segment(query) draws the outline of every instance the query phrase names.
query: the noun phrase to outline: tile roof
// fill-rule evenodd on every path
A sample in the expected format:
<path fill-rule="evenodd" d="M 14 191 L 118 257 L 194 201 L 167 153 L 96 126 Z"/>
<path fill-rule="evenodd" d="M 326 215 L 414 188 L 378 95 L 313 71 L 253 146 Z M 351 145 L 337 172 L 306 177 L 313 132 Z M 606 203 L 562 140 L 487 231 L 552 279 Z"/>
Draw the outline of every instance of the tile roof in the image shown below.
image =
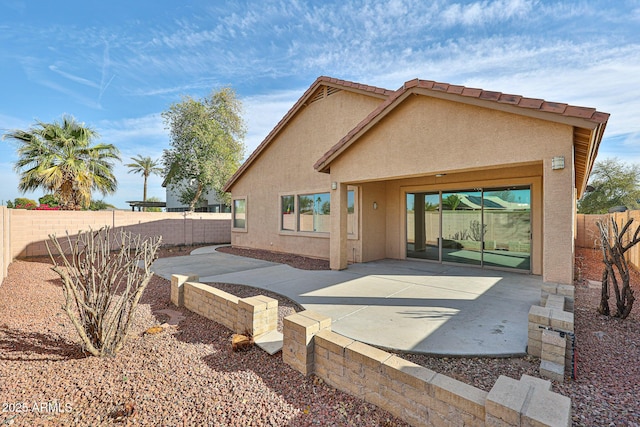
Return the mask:
<path fill-rule="evenodd" d="M 415 79 L 406 82 L 401 88 L 389 95 L 386 101 L 381 104 L 370 114 L 328 151 L 315 163 L 314 168 L 319 171 L 327 171 L 329 164 L 338 152 L 347 147 L 358 134 L 370 125 L 380 116 L 384 115 L 398 104 L 397 100 L 410 92 L 430 92 L 439 93 L 444 93 L 448 99 L 464 102 L 464 98 L 474 98 L 480 101 L 486 101 L 489 108 L 492 102 L 500 104 L 507 104 L 515 112 L 520 108 L 529 113 L 533 111 L 550 114 L 558 121 L 578 119 L 593 123 L 590 128 L 605 126 L 609 117 L 608 113 L 599 112 L 592 108 L 574 106 L 562 103 L 548 102 L 542 99 L 530 98 L 517 95 L 466 87 L 428 80 Z"/>
<path fill-rule="evenodd" d="M 353 90 L 372 94 L 377 97 L 386 97 L 394 93 L 394 91 L 382 88 L 330 77 L 326 76 L 320 76 L 315 81 L 304 93 L 273 129 L 252 153 L 225 185 L 222 191 L 229 191 L 234 182 L 236 181 L 287 124 L 292 117 L 296 114 L 301 107 L 303 107 L 319 86 L 326 85 L 337 86 L 349 90 Z"/>

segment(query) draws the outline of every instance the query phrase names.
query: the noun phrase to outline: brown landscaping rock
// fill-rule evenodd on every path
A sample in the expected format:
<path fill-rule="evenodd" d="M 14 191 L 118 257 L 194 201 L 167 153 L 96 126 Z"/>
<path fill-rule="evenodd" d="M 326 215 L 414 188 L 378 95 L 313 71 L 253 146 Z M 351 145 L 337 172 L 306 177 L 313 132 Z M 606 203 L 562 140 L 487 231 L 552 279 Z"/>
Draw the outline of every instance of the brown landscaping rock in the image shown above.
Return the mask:
<path fill-rule="evenodd" d="M 239 351 L 246 351 L 250 349 L 254 344 L 253 337 L 247 335 L 237 334 L 233 334 L 231 342 L 232 342 L 232 350 L 236 352 Z"/>
<path fill-rule="evenodd" d="M 229 347 L 230 332 L 227 328 L 171 304 L 169 282 L 157 277 L 153 278 L 141 300 L 127 348 L 115 357 L 103 360 L 85 356 L 72 326 L 60 308 L 63 301 L 60 283 L 46 258 L 13 262 L 9 268 L 9 275 L 0 288 L 0 403 L 29 403 L 29 412 L 0 413 L 0 423 L 22 426 L 114 425 L 117 421 L 109 415 L 131 401 L 135 414 L 116 425 L 290 425 L 294 426 L 331 425 L 403 426 L 407 424 L 374 406 L 336 390 L 314 376 L 304 377 L 282 362 L 281 354 L 270 356 L 262 351 L 231 353 Z M 577 249 L 581 275 L 575 286 L 575 329 L 578 354 L 577 379 L 560 384 L 552 381 L 552 390 L 572 398 L 573 426 L 640 426 L 640 309 L 636 306 L 626 320 L 609 319 L 596 313 L 601 289 L 583 280 L 600 281 L 602 264 L 599 251 Z M 530 356 L 519 358 L 446 358 L 401 354 L 402 358 L 488 392 L 502 374 L 518 380 L 524 374 L 539 378 L 540 360 Z M 300 310 L 297 304 L 279 295 L 240 285 L 216 284 L 219 288 L 240 298 L 263 294 L 278 300 L 279 320 Z M 185 318 L 152 339 L 141 336 L 148 327 L 168 320 L 156 316 L 169 308 Z M 32 411 L 32 404 L 58 401 L 49 413 Z M 640 275 L 633 270 L 631 284 L 640 292 Z M 185 247 L 171 255 L 187 255 L 191 249 Z"/>

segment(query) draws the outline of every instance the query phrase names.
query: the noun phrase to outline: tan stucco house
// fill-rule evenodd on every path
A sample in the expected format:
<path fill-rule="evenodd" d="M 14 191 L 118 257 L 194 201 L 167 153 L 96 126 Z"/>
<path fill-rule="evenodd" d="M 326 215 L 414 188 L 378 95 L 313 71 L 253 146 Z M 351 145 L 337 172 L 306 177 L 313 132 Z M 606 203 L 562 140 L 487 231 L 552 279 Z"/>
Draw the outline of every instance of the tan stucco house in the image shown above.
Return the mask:
<path fill-rule="evenodd" d="M 572 283 L 576 202 L 584 191 L 609 115 L 588 108 L 418 79 L 409 81 L 396 91 L 321 76 L 315 81 L 227 183 L 224 190 L 232 193 L 232 244 L 239 247 L 257 248 L 329 259 L 332 269 L 345 269 L 349 262 L 364 262 L 386 258 L 411 259 L 520 271 L 542 276 L 547 282 Z"/>

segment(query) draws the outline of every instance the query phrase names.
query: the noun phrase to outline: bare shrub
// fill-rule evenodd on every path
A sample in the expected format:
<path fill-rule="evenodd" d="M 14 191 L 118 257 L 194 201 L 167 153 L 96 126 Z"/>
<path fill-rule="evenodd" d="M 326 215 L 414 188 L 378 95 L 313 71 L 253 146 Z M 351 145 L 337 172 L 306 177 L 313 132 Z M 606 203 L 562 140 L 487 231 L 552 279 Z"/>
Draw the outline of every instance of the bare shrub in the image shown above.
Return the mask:
<path fill-rule="evenodd" d="M 80 231 L 76 239 L 72 239 L 68 234 L 64 240 L 68 246 L 68 251 L 64 250 L 55 235 L 49 235 L 50 243 L 60 257 L 54 256 L 47 241 L 47 248 L 54 265 L 53 270 L 62 278 L 65 301 L 63 308 L 79 334 L 86 351 L 95 356 L 114 356 L 122 349 L 138 303 L 153 274 L 150 269 L 155 258 L 162 237 L 146 238 L 124 231 L 114 232 L 107 226 L 95 231 Z"/>
<path fill-rule="evenodd" d="M 633 291 L 630 286 L 629 266 L 625 257 L 627 251 L 640 242 L 640 226 L 636 228 L 635 233 L 627 235 L 633 221 L 631 217 L 620 230 L 615 220 L 611 218 L 611 229 L 602 221 L 597 222 L 601 237 L 601 247 L 605 268 L 603 272 L 601 300 L 598 310 L 600 314 L 610 316 L 610 310 L 608 301 L 610 288 L 613 288 L 616 299 L 616 313 L 612 316 L 624 319 L 630 314 L 635 299 Z"/>

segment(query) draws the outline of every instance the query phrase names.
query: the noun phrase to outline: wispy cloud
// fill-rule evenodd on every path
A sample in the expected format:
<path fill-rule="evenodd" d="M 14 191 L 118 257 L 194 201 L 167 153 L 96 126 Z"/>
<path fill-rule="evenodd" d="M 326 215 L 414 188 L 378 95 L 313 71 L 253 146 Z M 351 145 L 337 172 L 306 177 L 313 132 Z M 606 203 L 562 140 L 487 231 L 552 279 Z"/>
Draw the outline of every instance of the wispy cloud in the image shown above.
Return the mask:
<path fill-rule="evenodd" d="M 160 151 L 160 147 L 167 145 L 168 139 L 168 133 L 164 126 L 161 115 L 157 112 L 146 116 L 134 118 L 126 118 L 114 121 L 106 120 L 100 121 L 96 127 L 101 136 L 101 141 L 113 144 L 121 148 L 128 155 L 152 153 L 156 153 Z"/>
<path fill-rule="evenodd" d="M 247 150 L 245 154 L 248 156 L 258 146 L 305 91 L 307 87 L 296 90 L 289 90 L 273 92 L 266 95 L 258 95 L 249 97 L 242 99 L 245 112 L 245 117 L 248 127 L 248 131 L 245 141 Z"/>
<path fill-rule="evenodd" d="M 533 10 L 533 2 L 522 0 L 497 0 L 495 1 L 480 1 L 467 4 L 455 3 L 448 6 L 441 12 L 442 21 L 445 26 L 451 26 L 459 24 L 466 25 L 484 25 L 489 24 L 493 25 L 498 22 L 525 16 Z"/>
<path fill-rule="evenodd" d="M 49 65 L 49 70 L 73 82 L 77 83 L 94 88 L 98 88 L 98 85 L 94 82 L 84 78 L 72 74 L 61 70 L 55 65 Z"/>

